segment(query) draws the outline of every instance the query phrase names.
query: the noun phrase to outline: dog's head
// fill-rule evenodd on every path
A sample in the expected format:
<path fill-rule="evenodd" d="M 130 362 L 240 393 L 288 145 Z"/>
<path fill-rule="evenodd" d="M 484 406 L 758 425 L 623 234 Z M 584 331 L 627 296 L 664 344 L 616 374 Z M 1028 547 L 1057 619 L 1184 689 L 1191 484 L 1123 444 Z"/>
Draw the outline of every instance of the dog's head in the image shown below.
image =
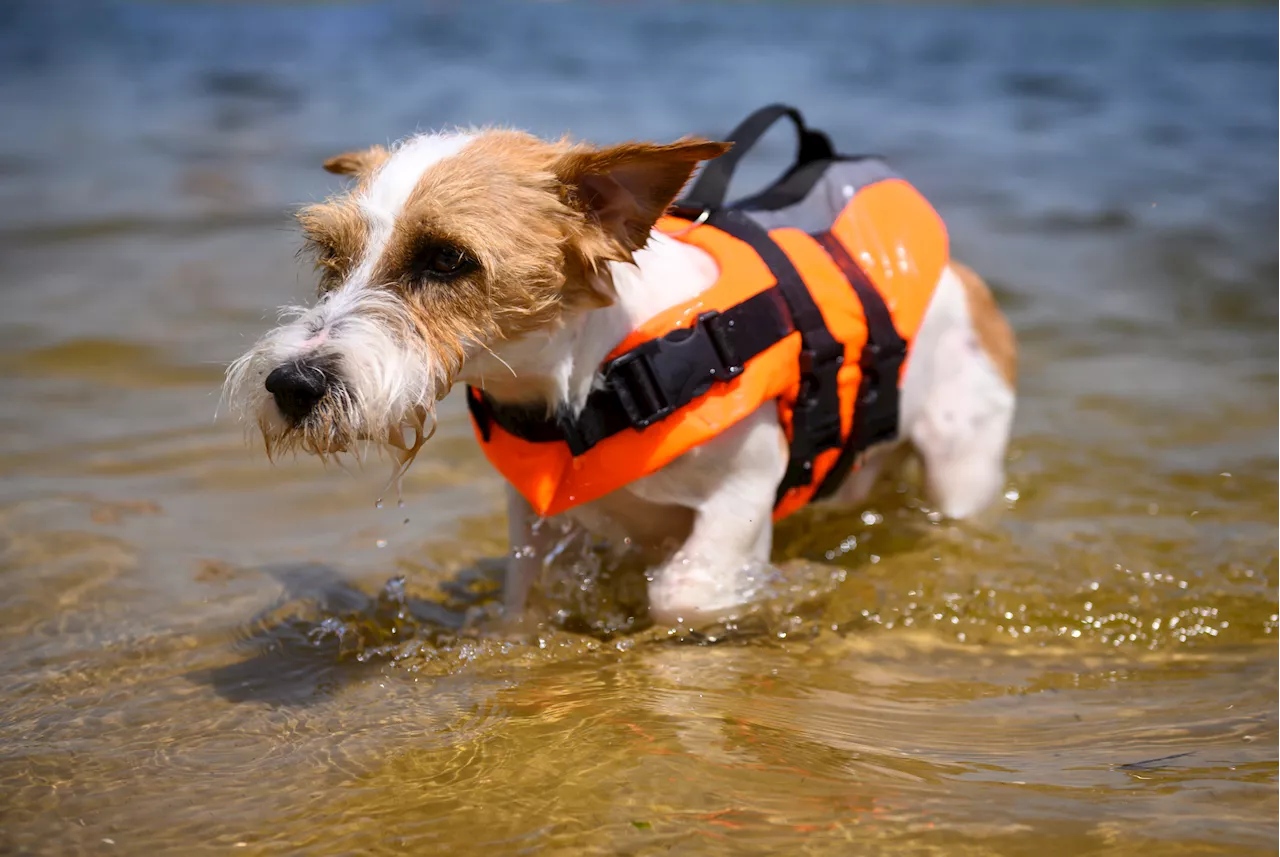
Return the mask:
<path fill-rule="evenodd" d="M 310 307 L 288 308 L 280 324 L 228 369 L 226 391 L 233 408 L 262 431 L 269 453 L 298 449 L 322 455 L 346 451 L 362 440 L 390 444 L 413 456 L 434 423 L 433 408 L 465 366 L 509 342 L 561 323 L 567 314 L 610 304 L 613 289 L 608 262 L 628 262 L 701 161 L 722 154 L 729 146 L 700 139 L 667 144 L 630 143 L 601 148 L 561 141 L 553 144 L 512 130 L 419 135 L 388 150 L 378 147 L 330 158 L 324 168 L 355 179 L 349 191 L 300 211 L 299 220 L 320 275 L 318 300 Z"/>

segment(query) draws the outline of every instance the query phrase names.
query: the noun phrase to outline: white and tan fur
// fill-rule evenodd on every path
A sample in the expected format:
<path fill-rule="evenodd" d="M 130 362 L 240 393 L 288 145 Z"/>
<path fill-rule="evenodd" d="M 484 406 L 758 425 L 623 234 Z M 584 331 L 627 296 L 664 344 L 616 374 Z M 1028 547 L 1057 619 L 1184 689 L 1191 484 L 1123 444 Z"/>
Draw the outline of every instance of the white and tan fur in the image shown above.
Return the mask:
<path fill-rule="evenodd" d="M 699 249 L 650 231 L 700 161 L 725 151 L 724 145 L 694 140 L 667 145 L 633 144 L 602 148 L 547 142 L 506 130 L 417 135 L 388 152 L 379 148 L 332 158 L 326 168 L 360 179 L 352 192 L 304 212 L 303 221 L 326 274 L 320 299 L 311 309 L 297 309 L 229 369 L 227 391 L 240 413 L 260 427 L 270 448 L 299 448 L 323 454 L 345 451 L 360 440 L 392 443 L 415 453 L 433 404 L 457 380 L 483 388 L 498 402 L 544 403 L 549 411 L 582 408 L 604 358 L 636 325 L 706 289 L 718 276 L 714 261 Z M 772 503 L 787 462 L 787 444 L 771 402 L 730 429 L 648 477 L 565 514 L 578 526 L 655 550 L 649 588 L 651 615 L 661 623 L 700 622 L 721 617 L 750 601 L 772 546 Z M 999 494 L 1014 405 L 1013 337 L 980 278 L 955 262 L 944 271 L 915 342 L 903 381 L 899 441 L 870 451 L 832 501 L 858 504 L 885 467 L 907 449 L 919 456 L 931 502 L 941 514 L 962 519 L 982 510 Z M 508 485 L 508 520 L 512 552 L 505 590 L 506 611 L 518 615 L 552 545 L 526 501 Z M 286 419 L 262 384 L 274 367 L 316 363 L 330 376 L 323 397 L 305 418 Z M 468 257 L 467 274 L 438 282 L 433 268 L 423 276 L 413 247 L 430 246 L 429 264 L 436 265 L 441 241 Z M 404 424 L 419 430 L 418 444 L 404 441 Z"/>

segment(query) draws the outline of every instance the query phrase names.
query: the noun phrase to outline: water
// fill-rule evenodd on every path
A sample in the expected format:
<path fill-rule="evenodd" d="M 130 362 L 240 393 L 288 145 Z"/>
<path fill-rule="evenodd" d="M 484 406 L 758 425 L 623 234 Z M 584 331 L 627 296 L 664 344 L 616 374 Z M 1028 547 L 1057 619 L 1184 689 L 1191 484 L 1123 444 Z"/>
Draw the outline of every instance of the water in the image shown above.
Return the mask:
<path fill-rule="evenodd" d="M 471 6 L 6 3 L 0 17 L 0 852 L 38 854 L 628 853 L 991 854 L 1274 853 L 1277 818 L 1277 106 L 1275 16 L 1271 10 L 881 8 L 765 5 Z M 610 565 L 591 545 L 565 544 L 565 575 L 546 585 L 552 622 L 524 640 L 483 632 L 504 545 L 499 481 L 484 466 L 455 400 L 403 485 L 404 509 L 383 493 L 389 461 L 344 470 L 301 459 L 269 466 L 225 419 L 213 420 L 222 367 L 272 322 L 263 309 L 305 297 L 311 288 L 286 211 L 338 187 L 318 166 L 330 154 L 446 123 L 500 123 L 603 140 L 722 133 L 751 108 L 775 99 L 795 101 L 846 148 L 884 152 L 931 197 L 949 221 L 957 255 L 990 277 L 1022 340 L 1022 395 L 1003 509 L 963 527 L 931 521 L 909 479 L 887 486 L 868 510 L 804 514 L 781 527 L 771 598 L 715 645 L 645 628 L 635 568 Z M 775 134 L 742 188 L 782 167 L 789 142 Z"/>

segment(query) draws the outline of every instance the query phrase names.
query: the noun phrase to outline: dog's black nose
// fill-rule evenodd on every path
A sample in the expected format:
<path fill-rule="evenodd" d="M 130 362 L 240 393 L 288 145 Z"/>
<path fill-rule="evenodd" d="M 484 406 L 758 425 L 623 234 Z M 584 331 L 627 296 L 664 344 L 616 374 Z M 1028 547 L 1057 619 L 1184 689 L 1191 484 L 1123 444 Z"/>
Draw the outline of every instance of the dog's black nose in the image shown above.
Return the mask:
<path fill-rule="evenodd" d="M 271 393 L 281 413 L 294 425 L 305 420 L 328 390 L 328 374 L 320 368 L 303 362 L 293 362 L 281 366 L 270 372 L 265 381 L 265 389 Z"/>

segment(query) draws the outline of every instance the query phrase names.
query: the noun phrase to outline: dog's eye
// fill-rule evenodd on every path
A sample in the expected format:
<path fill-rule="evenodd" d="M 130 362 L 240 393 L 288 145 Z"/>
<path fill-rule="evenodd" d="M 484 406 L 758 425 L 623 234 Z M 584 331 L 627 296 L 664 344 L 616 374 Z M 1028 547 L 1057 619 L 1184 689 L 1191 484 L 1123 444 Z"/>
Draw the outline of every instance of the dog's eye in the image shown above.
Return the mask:
<path fill-rule="evenodd" d="M 329 245 L 313 242 L 306 248 L 310 251 L 314 264 L 320 275 L 319 289 L 321 293 L 331 290 L 340 282 L 344 266 L 344 262 L 335 249 Z"/>
<path fill-rule="evenodd" d="M 426 246 L 417 255 L 414 266 L 415 272 L 429 278 L 443 280 L 453 279 L 471 270 L 475 264 L 465 251 L 451 244 L 441 243 Z"/>

